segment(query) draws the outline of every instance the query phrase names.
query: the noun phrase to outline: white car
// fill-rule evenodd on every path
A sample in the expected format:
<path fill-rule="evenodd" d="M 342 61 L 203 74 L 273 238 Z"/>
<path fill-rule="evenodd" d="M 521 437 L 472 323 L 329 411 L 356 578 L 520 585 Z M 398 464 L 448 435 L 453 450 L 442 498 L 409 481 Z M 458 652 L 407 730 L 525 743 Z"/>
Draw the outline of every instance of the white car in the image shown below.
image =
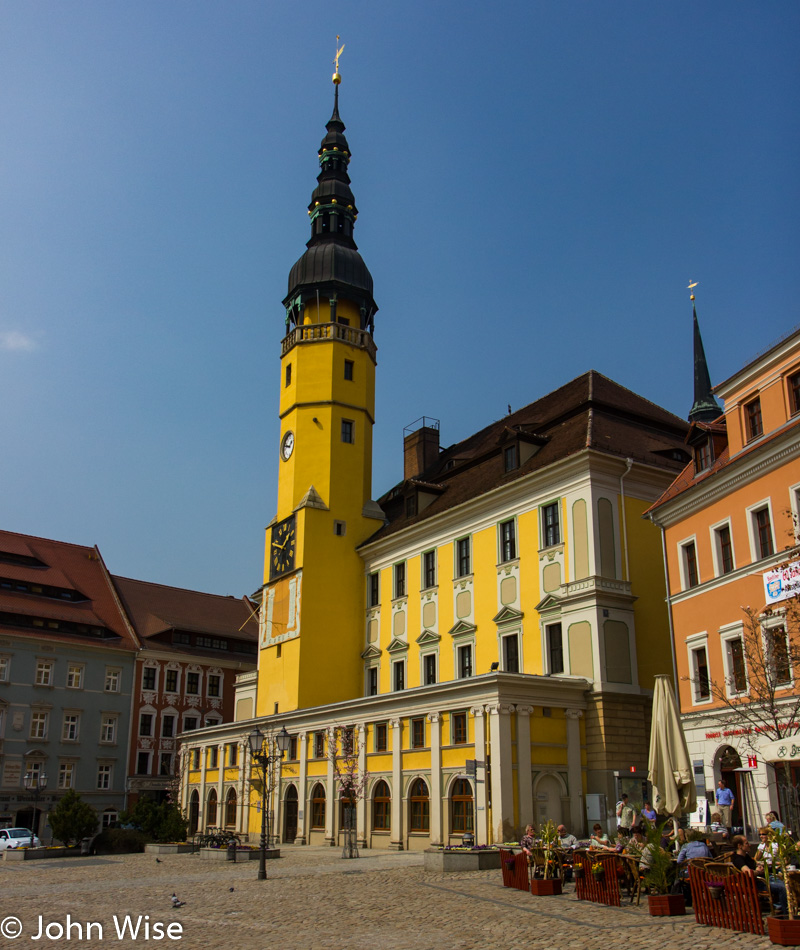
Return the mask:
<path fill-rule="evenodd" d="M 41 847 L 41 841 L 30 829 L 24 828 L 6 828 L 0 830 L 0 851 L 25 847 Z"/>

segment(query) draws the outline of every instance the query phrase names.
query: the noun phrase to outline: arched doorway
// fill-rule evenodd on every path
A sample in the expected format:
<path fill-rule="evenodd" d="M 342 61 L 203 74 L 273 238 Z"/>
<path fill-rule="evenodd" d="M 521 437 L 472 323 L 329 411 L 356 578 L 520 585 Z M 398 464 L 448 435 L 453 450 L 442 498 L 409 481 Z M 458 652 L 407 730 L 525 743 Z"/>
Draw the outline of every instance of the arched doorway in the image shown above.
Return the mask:
<path fill-rule="evenodd" d="M 215 789 L 211 789 L 207 800 L 206 821 L 205 820 L 206 827 L 215 827 L 217 824 L 218 803 L 217 794 Z"/>
<path fill-rule="evenodd" d="M 298 795 L 296 787 L 290 784 L 286 792 L 284 804 L 284 828 L 283 841 L 287 843 L 293 843 L 297 836 L 298 820 Z"/>
<path fill-rule="evenodd" d="M 534 796 L 536 811 L 535 819 L 538 828 L 549 820 L 553 822 L 556 826 L 563 821 L 562 804 L 562 787 L 557 777 L 551 774 L 545 774 L 540 777 L 534 789 Z"/>
<path fill-rule="evenodd" d="M 197 833 L 199 821 L 199 795 L 197 790 L 193 790 L 190 798 L 189 807 L 189 825 L 188 832 L 190 836 L 192 836 Z"/>
<path fill-rule="evenodd" d="M 234 788 L 230 788 L 226 797 L 225 812 L 225 828 L 236 828 L 237 796 Z"/>
<path fill-rule="evenodd" d="M 731 813 L 731 823 L 733 827 L 743 826 L 742 816 L 744 812 L 743 808 L 745 792 L 741 782 L 742 772 L 738 771 L 742 766 L 741 757 L 736 749 L 728 745 L 720 748 L 717 753 L 717 767 L 714 772 L 718 777 L 715 783 L 715 799 L 719 779 L 724 780 L 733 793 L 735 801 Z"/>

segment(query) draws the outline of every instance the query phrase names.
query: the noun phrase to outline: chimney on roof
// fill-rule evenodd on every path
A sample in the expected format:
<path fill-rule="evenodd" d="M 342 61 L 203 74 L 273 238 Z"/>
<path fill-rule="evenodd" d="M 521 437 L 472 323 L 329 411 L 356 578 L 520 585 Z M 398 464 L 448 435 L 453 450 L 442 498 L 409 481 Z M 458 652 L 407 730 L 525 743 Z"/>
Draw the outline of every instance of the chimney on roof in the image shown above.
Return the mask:
<path fill-rule="evenodd" d="M 427 470 L 437 461 L 439 454 L 439 420 L 426 417 L 422 417 L 404 429 L 404 479 L 409 479 L 417 477 Z"/>

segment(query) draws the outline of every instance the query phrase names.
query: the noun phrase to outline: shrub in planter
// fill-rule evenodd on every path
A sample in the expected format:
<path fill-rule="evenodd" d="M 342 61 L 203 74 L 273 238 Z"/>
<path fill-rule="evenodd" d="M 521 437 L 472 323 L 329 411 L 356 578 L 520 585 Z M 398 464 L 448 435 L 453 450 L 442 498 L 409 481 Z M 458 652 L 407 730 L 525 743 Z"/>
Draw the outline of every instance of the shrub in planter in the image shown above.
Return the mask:
<path fill-rule="evenodd" d="M 115 828 L 105 830 L 95 837 L 91 845 L 92 853 L 99 854 L 142 853 L 149 840 L 148 836 L 139 831 L 126 829 Z"/>
<path fill-rule="evenodd" d="M 63 796 L 48 817 L 54 837 L 68 846 L 79 843 L 81 839 L 93 836 L 97 829 L 98 819 L 95 810 L 78 795 L 74 790 L 70 789 Z"/>

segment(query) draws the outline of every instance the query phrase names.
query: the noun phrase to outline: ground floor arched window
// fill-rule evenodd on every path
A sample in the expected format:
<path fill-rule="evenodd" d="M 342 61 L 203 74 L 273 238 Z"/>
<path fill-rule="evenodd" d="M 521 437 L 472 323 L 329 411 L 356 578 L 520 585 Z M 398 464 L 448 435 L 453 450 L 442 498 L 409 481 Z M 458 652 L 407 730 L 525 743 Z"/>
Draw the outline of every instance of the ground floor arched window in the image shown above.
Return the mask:
<path fill-rule="evenodd" d="M 218 802 L 216 790 L 212 789 L 209 794 L 207 803 L 206 822 L 206 826 L 215 826 L 217 822 Z"/>
<path fill-rule="evenodd" d="M 193 790 L 190 797 L 189 808 L 189 826 L 188 831 L 190 835 L 194 835 L 198 831 L 199 817 L 199 795 L 197 790 Z"/>
<path fill-rule="evenodd" d="M 226 827 L 230 826 L 235 827 L 236 823 L 237 801 L 236 792 L 234 788 L 230 788 L 226 797 L 225 814 L 225 825 Z"/>
<path fill-rule="evenodd" d="M 461 834 L 474 831 L 474 803 L 471 784 L 465 779 L 457 779 L 453 784 L 450 803 L 451 817 L 451 832 L 455 834 Z"/>
<path fill-rule="evenodd" d="M 311 827 L 314 829 L 325 829 L 326 807 L 326 803 L 325 790 L 321 783 L 316 783 L 312 791 L 311 804 Z"/>
<path fill-rule="evenodd" d="M 411 786 L 409 797 L 409 824 L 411 832 L 430 832 L 430 810 L 429 793 L 427 785 L 423 779 L 417 778 Z"/>
<path fill-rule="evenodd" d="M 391 797 L 389 788 L 386 782 L 382 780 L 376 784 L 373 793 L 373 803 L 372 807 L 373 817 L 373 830 L 385 831 L 391 829 Z"/>

